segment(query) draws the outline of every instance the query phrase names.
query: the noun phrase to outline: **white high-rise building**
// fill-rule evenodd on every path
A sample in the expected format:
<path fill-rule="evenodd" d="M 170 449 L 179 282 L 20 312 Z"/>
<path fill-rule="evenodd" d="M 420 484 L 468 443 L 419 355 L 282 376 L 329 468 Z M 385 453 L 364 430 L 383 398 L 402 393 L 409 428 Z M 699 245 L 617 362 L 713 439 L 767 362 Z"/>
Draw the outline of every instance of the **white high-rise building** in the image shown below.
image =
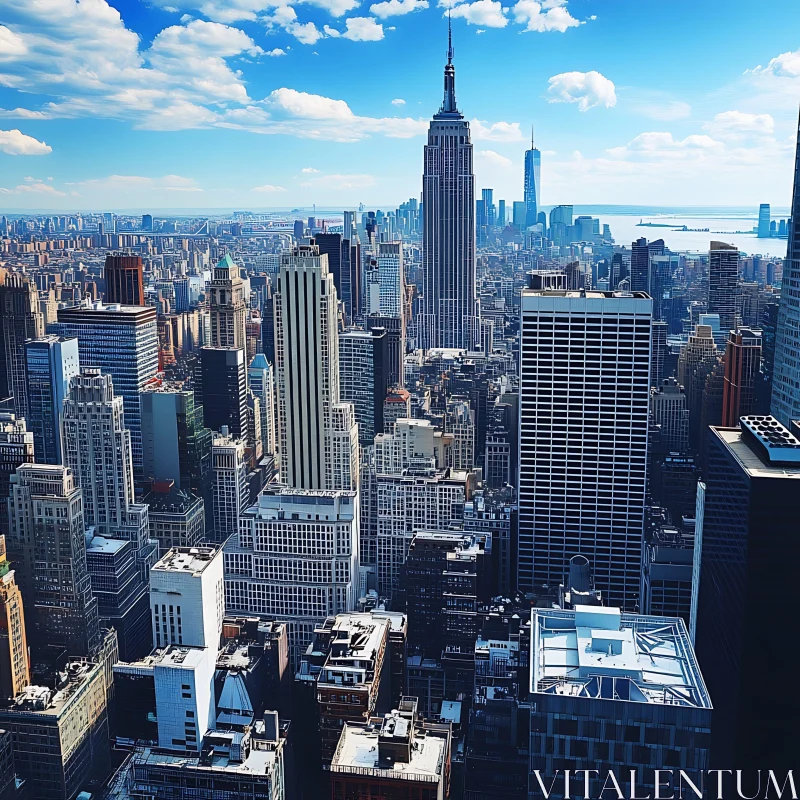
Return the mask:
<path fill-rule="evenodd" d="M 244 439 L 237 439 L 228 435 L 226 430 L 220 435 L 214 436 L 212 450 L 214 525 L 214 539 L 219 542 L 224 542 L 227 537 L 235 533 L 238 527 L 239 516 L 249 502 L 249 490 L 247 482 L 246 446 Z"/>
<path fill-rule="evenodd" d="M 112 377 L 96 368 L 84 368 L 70 380 L 69 394 L 64 402 L 62 418 L 62 445 L 65 464 L 71 469 L 83 493 L 84 516 L 87 526 L 94 526 L 99 536 L 132 541 L 142 576 L 146 583 L 148 570 L 157 557 L 157 543 L 149 539 L 148 507 L 135 503 L 131 440 L 131 434 L 125 425 L 124 402 L 121 396 L 115 395 Z"/>
<path fill-rule="evenodd" d="M 644 292 L 556 291 L 523 290 L 521 304 L 519 531 L 518 587 L 525 592 L 546 584 L 557 587 L 566 577 L 570 558 L 578 553 L 588 558 L 594 569 L 595 588 L 602 590 L 605 603 L 633 607 L 638 599 L 641 572 L 646 484 L 650 353 L 652 301 Z"/>
<path fill-rule="evenodd" d="M 304 490 L 281 487 L 260 493 L 257 503 L 241 514 L 238 533 L 226 542 L 224 549 L 226 606 L 229 613 L 262 616 L 288 623 L 290 653 L 293 665 L 298 665 L 298 657 L 312 639 L 314 628 L 329 616 L 353 610 L 358 600 L 359 547 L 359 500 L 357 491 Z"/>
<path fill-rule="evenodd" d="M 150 571 L 150 603 L 154 648 L 161 648 L 171 645 L 210 648 L 215 655 L 219 646 L 225 607 L 223 580 L 223 561 L 221 549 L 211 547 L 181 548 L 170 549 Z"/>
<path fill-rule="evenodd" d="M 282 481 L 291 487 L 306 489 L 351 489 L 358 485 L 358 451 L 357 428 L 352 405 L 340 403 L 337 329 L 338 317 L 336 292 L 333 275 L 329 272 L 327 254 L 320 255 L 317 245 L 303 244 L 281 258 L 278 289 L 274 297 L 275 319 L 275 349 L 277 386 L 280 472 Z"/>

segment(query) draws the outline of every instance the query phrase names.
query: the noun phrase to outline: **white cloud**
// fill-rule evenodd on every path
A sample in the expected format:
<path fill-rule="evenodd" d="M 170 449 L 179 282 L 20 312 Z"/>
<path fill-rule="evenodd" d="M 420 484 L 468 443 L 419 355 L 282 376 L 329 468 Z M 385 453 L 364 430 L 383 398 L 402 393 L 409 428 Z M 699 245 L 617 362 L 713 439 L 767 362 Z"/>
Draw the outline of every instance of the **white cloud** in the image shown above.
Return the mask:
<path fill-rule="evenodd" d="M 465 19 L 468 23 L 481 26 L 496 28 L 503 28 L 509 23 L 506 14 L 506 10 L 498 0 L 475 0 L 475 2 L 466 2 L 452 6 L 451 11 L 452 17 Z"/>
<path fill-rule="evenodd" d="M 0 118 L 31 119 L 43 120 L 50 119 L 51 115 L 45 112 L 18 107 L 18 108 L 8 110 L 6 109 L 0 109 Z"/>
<path fill-rule="evenodd" d="M 299 0 L 299 2 L 306 2 L 311 5 L 327 10 L 332 16 L 337 17 L 342 16 L 360 5 L 360 0 Z"/>
<path fill-rule="evenodd" d="M 398 16 L 407 14 L 417 10 L 428 8 L 429 5 L 428 0 L 386 0 L 383 2 L 379 2 L 370 6 L 370 13 L 382 19 L 394 16 Z"/>
<path fill-rule="evenodd" d="M 346 26 L 347 30 L 341 35 L 345 38 L 355 41 L 378 41 L 384 38 L 384 33 L 383 26 L 370 17 L 354 17 L 346 19 Z"/>
<path fill-rule="evenodd" d="M 783 53 L 769 61 L 766 67 L 759 66 L 747 72 L 754 74 L 767 74 L 782 78 L 795 78 L 800 77 L 800 50 Z"/>
<path fill-rule="evenodd" d="M 775 126 L 773 117 L 769 114 L 753 114 L 733 110 L 717 114 L 712 121 L 705 124 L 702 128 L 711 134 L 720 138 L 740 138 L 748 136 L 773 136 Z"/>
<path fill-rule="evenodd" d="M 525 25 L 525 31 L 548 32 L 564 32 L 570 28 L 579 26 L 581 22 L 572 16 L 566 8 L 567 0 L 543 0 L 539 2 L 535 0 L 519 0 L 512 9 L 515 21 Z"/>
<path fill-rule="evenodd" d="M 625 146 L 609 149 L 608 153 L 614 158 L 640 160 L 668 159 L 673 160 L 701 157 L 712 151 L 717 151 L 723 147 L 722 143 L 706 135 L 690 135 L 681 140 L 677 140 L 668 132 L 645 132 L 637 136 Z"/>
<path fill-rule="evenodd" d="M 278 57 L 286 55 L 286 51 L 281 48 L 275 48 L 269 51 L 266 51 L 265 55 L 272 57 Z"/>
<path fill-rule="evenodd" d="M 254 187 L 251 191 L 263 193 L 279 193 L 284 192 L 287 190 L 283 187 L 269 184 L 265 184 L 265 185 Z"/>
<path fill-rule="evenodd" d="M 307 174 L 313 174 L 318 173 L 321 171 L 312 167 L 306 167 L 301 169 L 301 172 Z"/>
<path fill-rule="evenodd" d="M 591 108 L 602 105 L 608 108 L 615 106 L 617 101 L 614 83 L 597 71 L 581 72 L 574 71 L 556 75 L 550 78 L 548 91 L 550 95 L 549 99 L 550 103 L 577 103 L 580 111 L 584 112 Z"/>
<path fill-rule="evenodd" d="M 44 194 L 52 196 L 65 196 L 65 193 L 56 189 L 52 186 L 37 179 L 29 178 L 25 178 L 25 183 L 17 185 L 14 189 L 0 188 L 0 194 L 12 194 L 33 195 Z"/>
<path fill-rule="evenodd" d="M 478 151 L 476 155 L 483 161 L 490 166 L 506 168 L 512 166 L 512 160 L 492 150 L 484 150 L 482 151 Z"/>
<path fill-rule="evenodd" d="M 49 154 L 53 149 L 45 143 L 23 133 L 17 129 L 11 130 L 0 130 L 0 151 L 10 155 L 36 156 Z"/>
<path fill-rule="evenodd" d="M 18 35 L 5 26 L 0 25 L 0 58 L 23 55 L 27 52 L 27 48 L 23 39 Z"/>
<path fill-rule="evenodd" d="M 396 98 L 391 101 L 392 105 L 399 106 L 405 105 L 406 103 L 405 99 L 400 98 Z"/>
<path fill-rule="evenodd" d="M 517 142 L 525 140 L 520 129 L 520 123 L 516 122 L 509 123 L 502 121 L 489 125 L 485 125 L 483 121 L 476 119 L 470 120 L 470 127 L 472 134 L 474 140 L 482 140 L 504 142 Z"/>
<path fill-rule="evenodd" d="M 330 120 L 352 120 L 355 116 L 345 101 L 333 99 L 288 88 L 280 88 L 272 92 L 266 102 L 277 110 L 283 111 L 292 116 L 307 119 Z"/>
<path fill-rule="evenodd" d="M 146 176 L 128 175 L 120 175 L 114 174 L 104 178 L 83 180 L 75 184 L 85 190 L 94 191 L 106 191 L 114 193 L 127 194 L 133 191 L 152 191 L 156 190 L 174 192 L 203 192 L 193 179 L 173 174 L 155 178 Z"/>

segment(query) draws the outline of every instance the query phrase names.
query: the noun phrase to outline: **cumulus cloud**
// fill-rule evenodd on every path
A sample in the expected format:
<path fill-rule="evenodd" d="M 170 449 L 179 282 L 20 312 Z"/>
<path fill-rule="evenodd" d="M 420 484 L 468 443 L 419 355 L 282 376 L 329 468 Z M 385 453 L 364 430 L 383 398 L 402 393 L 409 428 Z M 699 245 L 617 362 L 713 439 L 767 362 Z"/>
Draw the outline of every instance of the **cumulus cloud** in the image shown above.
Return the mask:
<path fill-rule="evenodd" d="M 407 14 L 417 10 L 428 8 L 429 5 L 428 0 L 386 0 L 383 2 L 379 2 L 370 6 L 370 13 L 382 19 Z"/>
<path fill-rule="evenodd" d="M 271 57 L 278 57 L 286 55 L 286 51 L 281 48 L 275 48 L 268 51 L 264 54 Z"/>
<path fill-rule="evenodd" d="M 520 129 L 520 123 L 516 122 L 511 123 L 502 121 L 491 124 L 484 124 L 484 120 L 474 119 L 470 123 L 470 129 L 475 140 L 482 140 L 504 142 L 517 142 L 525 140 Z"/>
<path fill-rule="evenodd" d="M 300 0 L 300 2 L 305 2 L 311 5 L 327 10 L 332 16 L 337 17 L 342 16 L 360 5 L 360 0 Z"/>
<path fill-rule="evenodd" d="M 725 138 L 751 136 L 772 136 L 774 132 L 774 118 L 769 114 L 753 114 L 733 110 L 717 114 L 712 121 L 705 124 L 702 128 L 711 134 L 720 138 Z"/>
<path fill-rule="evenodd" d="M 468 23 L 481 26 L 496 28 L 503 28 L 509 23 L 506 14 L 506 10 L 498 0 L 477 0 L 473 2 L 465 2 L 451 7 L 450 12 L 453 18 L 464 18 Z"/>
<path fill-rule="evenodd" d="M 581 22 L 572 16 L 566 7 L 566 0 L 519 0 L 512 9 L 515 21 L 525 25 L 525 31 L 546 32 L 564 32 L 570 28 L 579 26 Z"/>
<path fill-rule="evenodd" d="M 23 133 L 17 129 L 10 130 L 0 130 L 0 151 L 10 155 L 34 156 L 45 155 L 52 152 L 52 148 L 45 143 Z"/>
<path fill-rule="evenodd" d="M 391 101 L 392 105 L 398 106 L 405 105 L 406 103 L 405 99 L 400 98 L 396 98 Z"/>
<path fill-rule="evenodd" d="M 251 191 L 263 193 L 277 193 L 284 192 L 287 190 L 285 188 L 280 186 L 270 184 L 267 184 L 255 187 Z"/>
<path fill-rule="evenodd" d="M 371 17 L 352 17 L 345 20 L 346 30 L 341 34 L 343 38 L 349 39 L 353 41 L 378 41 L 384 38 L 384 31 L 383 26 Z"/>
<path fill-rule="evenodd" d="M 304 167 L 306 168 L 302 168 L 301 172 L 307 174 L 311 174 L 318 173 L 321 171 L 312 167 Z"/>
<path fill-rule="evenodd" d="M 496 167 L 500 167 L 504 168 L 512 166 L 513 162 L 508 158 L 492 150 L 484 150 L 476 152 L 478 157 L 487 164 Z"/>
<path fill-rule="evenodd" d="M 617 101 L 614 83 L 597 71 L 581 72 L 576 71 L 558 74 L 549 79 L 549 103 L 577 103 L 580 111 L 584 112 L 594 107 L 602 105 L 608 108 L 615 106 Z"/>
<path fill-rule="evenodd" d="M 781 78 L 795 78 L 800 77 L 800 50 L 797 50 L 781 54 L 770 60 L 766 67 L 759 66 L 747 72 L 753 74 L 766 74 Z"/>

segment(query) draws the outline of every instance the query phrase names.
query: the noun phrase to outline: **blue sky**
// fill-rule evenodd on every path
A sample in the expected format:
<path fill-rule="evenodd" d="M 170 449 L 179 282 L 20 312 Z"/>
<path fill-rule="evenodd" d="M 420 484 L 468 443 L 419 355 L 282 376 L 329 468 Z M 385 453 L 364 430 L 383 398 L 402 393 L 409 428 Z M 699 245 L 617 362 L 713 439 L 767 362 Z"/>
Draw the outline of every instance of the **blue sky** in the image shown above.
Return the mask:
<path fill-rule="evenodd" d="M 419 194 L 425 125 L 440 103 L 446 40 L 446 7 L 452 5 L 458 104 L 472 125 L 478 187 L 493 186 L 497 198 L 522 199 L 522 158 L 533 123 L 542 156 L 543 203 L 612 203 L 666 205 L 788 205 L 800 95 L 800 2 L 781 0 L 762 5 L 736 0 L 467 0 L 84 0 L 1 0 L 0 5 L 0 207 L 5 209 L 250 208 L 304 205 L 351 206 L 359 202 L 387 207 Z"/>

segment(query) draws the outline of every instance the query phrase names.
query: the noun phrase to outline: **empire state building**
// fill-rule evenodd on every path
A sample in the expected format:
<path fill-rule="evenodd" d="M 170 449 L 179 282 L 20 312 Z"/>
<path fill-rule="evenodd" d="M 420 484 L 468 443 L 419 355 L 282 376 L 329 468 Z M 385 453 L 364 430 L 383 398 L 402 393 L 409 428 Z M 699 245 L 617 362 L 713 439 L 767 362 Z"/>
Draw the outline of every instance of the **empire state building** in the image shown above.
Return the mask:
<path fill-rule="evenodd" d="M 425 348 L 453 348 L 471 350 L 479 349 L 480 327 L 476 295 L 475 218 L 475 180 L 473 170 L 473 149 L 470 139 L 469 124 L 456 107 L 452 41 L 450 39 L 447 63 L 444 70 L 444 99 L 441 107 L 430 123 L 427 144 L 424 149 L 423 196 L 424 227 L 423 232 L 423 267 L 424 275 L 422 307 L 419 323 L 420 345 Z"/>

